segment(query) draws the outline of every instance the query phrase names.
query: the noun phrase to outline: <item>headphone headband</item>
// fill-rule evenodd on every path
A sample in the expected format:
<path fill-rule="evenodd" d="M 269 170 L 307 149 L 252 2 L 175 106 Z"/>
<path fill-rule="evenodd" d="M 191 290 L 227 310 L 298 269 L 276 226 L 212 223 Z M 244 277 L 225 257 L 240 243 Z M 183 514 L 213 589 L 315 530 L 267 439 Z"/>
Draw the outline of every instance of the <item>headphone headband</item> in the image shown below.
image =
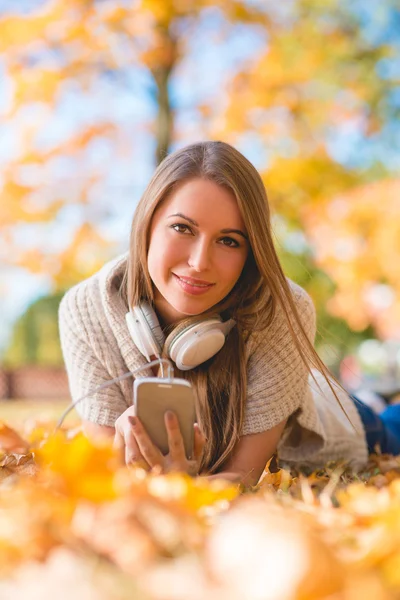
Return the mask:
<path fill-rule="evenodd" d="M 170 359 L 174 361 L 178 368 L 182 370 L 189 370 L 207 361 L 223 347 L 226 337 L 236 323 L 232 318 L 224 323 L 219 315 L 181 327 L 179 326 L 165 338 L 154 310 L 148 303 L 144 303 L 139 306 L 132 307 L 126 315 L 127 326 L 133 341 L 139 350 L 149 362 L 152 355 L 160 357 L 163 350 Z"/>

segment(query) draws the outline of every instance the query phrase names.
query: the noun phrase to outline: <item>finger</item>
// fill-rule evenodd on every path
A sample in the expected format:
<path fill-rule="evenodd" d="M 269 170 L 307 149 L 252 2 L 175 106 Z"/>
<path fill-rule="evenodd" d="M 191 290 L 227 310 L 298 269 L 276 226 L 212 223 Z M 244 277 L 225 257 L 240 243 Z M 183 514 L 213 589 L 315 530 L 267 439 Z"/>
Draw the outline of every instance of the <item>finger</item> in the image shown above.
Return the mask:
<path fill-rule="evenodd" d="M 180 461 L 185 460 L 186 457 L 184 444 L 177 417 L 172 411 L 167 411 L 164 417 L 168 438 L 169 452 L 171 457 L 173 461 Z"/>
<path fill-rule="evenodd" d="M 141 454 L 132 431 L 130 427 L 125 430 L 116 428 L 113 445 L 114 448 L 120 453 L 121 459 L 127 465 L 134 463 L 140 463 L 145 468 L 149 468 L 149 466 L 143 458 Z"/>
<path fill-rule="evenodd" d="M 125 441 L 123 436 L 121 432 L 117 429 L 116 428 L 113 443 L 113 447 L 118 454 L 121 461 L 122 462 L 124 461 L 125 447 Z"/>
<path fill-rule="evenodd" d="M 197 462 L 201 459 L 206 441 L 206 440 L 200 429 L 198 424 L 196 422 L 194 425 L 194 458 Z"/>
<path fill-rule="evenodd" d="M 134 436 L 141 455 L 151 468 L 157 466 L 162 466 L 163 462 L 163 457 L 160 451 L 153 443 L 139 419 L 136 417 L 129 417 L 129 421 L 132 426 L 132 432 Z"/>
<path fill-rule="evenodd" d="M 121 432 L 117 429 L 116 428 L 113 443 L 113 448 L 119 451 L 124 449 L 125 445 L 124 437 L 123 436 Z"/>
<path fill-rule="evenodd" d="M 134 463 L 140 463 L 140 465 L 149 467 L 143 456 L 140 451 L 139 447 L 134 434 L 131 428 L 125 430 L 124 434 L 125 436 L 125 462 L 127 465 L 131 465 Z"/>

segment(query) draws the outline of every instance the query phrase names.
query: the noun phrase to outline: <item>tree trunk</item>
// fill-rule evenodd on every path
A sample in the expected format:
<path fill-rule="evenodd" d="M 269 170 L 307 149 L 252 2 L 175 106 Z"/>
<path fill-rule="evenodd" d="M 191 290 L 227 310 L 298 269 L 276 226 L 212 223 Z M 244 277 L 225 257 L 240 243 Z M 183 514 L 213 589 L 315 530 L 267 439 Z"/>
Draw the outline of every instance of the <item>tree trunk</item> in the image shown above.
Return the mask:
<path fill-rule="evenodd" d="M 167 29 L 159 30 L 160 38 L 162 39 L 163 59 L 151 69 L 157 88 L 157 100 L 158 110 L 156 122 L 156 139 L 157 143 L 156 152 L 156 157 L 157 165 L 165 158 L 168 153 L 172 139 L 173 133 L 173 111 L 171 105 L 171 100 L 169 90 L 169 85 L 170 77 L 177 61 L 177 45 L 176 40 L 172 37 Z"/>
<path fill-rule="evenodd" d="M 159 69 L 155 78 L 157 84 L 158 98 L 158 109 L 156 125 L 156 138 L 157 142 L 156 153 L 157 166 L 165 157 L 169 150 L 172 138 L 173 130 L 173 115 L 170 100 L 168 85 L 169 84 L 170 70 L 166 68 Z"/>

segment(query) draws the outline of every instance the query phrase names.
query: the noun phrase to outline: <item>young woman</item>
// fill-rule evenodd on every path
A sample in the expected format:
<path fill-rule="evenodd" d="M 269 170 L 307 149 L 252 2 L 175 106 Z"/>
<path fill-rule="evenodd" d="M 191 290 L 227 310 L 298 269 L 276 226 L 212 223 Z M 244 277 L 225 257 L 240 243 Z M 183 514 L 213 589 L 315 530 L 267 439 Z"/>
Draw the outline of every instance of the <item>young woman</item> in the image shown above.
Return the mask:
<path fill-rule="evenodd" d="M 173 413 L 165 415 L 170 451 L 165 457 L 151 442 L 142 424 L 133 415 L 131 381 L 125 380 L 95 394 L 77 407 L 88 435 L 108 434 L 124 449 L 126 463 L 137 461 L 148 469 L 158 465 L 165 472 L 178 469 L 194 474 L 207 474 L 252 484 L 257 482 L 268 460 L 277 450 L 280 459 L 289 464 L 318 467 L 330 460 L 345 459 L 355 470 L 366 463 L 372 438 L 367 439 L 364 423 L 375 415 L 364 417 L 365 407 L 351 398 L 334 382 L 313 348 L 315 329 L 315 313 L 312 301 L 304 290 L 284 276 L 273 244 L 267 195 L 260 176 L 251 163 L 233 147 L 221 142 L 204 142 L 191 145 L 170 155 L 159 165 L 135 211 L 128 254 L 106 265 L 100 272 L 68 291 L 60 306 L 60 334 L 72 397 L 76 399 L 105 382 L 147 363 L 127 328 L 125 317 L 131 307 L 146 306 L 154 328 L 165 356 L 177 334 L 192 324 L 218 314 L 223 322 L 233 318 L 236 324 L 227 335 L 222 349 L 214 356 L 191 370 L 175 370 L 175 376 L 189 379 L 195 389 L 198 424 L 195 428 L 194 461 L 186 460 L 177 420 Z M 375 442 L 386 443 L 384 422 L 377 417 L 381 432 Z M 149 368 L 139 376 L 155 376 Z"/>

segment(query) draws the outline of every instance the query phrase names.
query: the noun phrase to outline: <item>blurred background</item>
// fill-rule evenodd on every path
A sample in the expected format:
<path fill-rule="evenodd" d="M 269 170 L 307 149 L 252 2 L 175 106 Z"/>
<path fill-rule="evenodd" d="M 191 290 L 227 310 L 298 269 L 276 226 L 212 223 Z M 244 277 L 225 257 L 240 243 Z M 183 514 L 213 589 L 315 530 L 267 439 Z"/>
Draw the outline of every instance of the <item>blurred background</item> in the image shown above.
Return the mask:
<path fill-rule="evenodd" d="M 127 249 L 131 215 L 157 163 L 170 151 L 197 140 L 218 138 L 235 145 L 262 173 L 274 213 L 273 222 L 277 246 L 287 275 L 308 290 L 316 305 L 318 317 L 317 346 L 321 356 L 350 390 L 361 386 L 388 391 L 399 385 L 400 359 L 400 8 L 398 0 L 284 0 L 17 0 L 0 0 L 0 399 L 0 415 L 10 415 L 10 406 L 38 407 L 46 403 L 58 412 L 69 396 L 58 337 L 57 310 L 63 292 Z"/>

